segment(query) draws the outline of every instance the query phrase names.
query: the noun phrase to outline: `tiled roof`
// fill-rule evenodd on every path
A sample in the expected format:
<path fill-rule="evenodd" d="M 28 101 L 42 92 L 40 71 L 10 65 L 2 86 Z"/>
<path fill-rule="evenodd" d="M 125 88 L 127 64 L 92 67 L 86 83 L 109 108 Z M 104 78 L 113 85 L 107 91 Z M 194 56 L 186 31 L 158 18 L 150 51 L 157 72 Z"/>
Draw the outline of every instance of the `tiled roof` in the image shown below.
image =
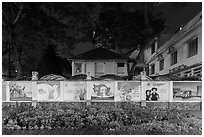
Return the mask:
<path fill-rule="evenodd" d="M 77 60 L 75 59 L 79 60 L 77 59 L 84 60 L 104 60 L 115 59 L 117 60 L 122 59 L 126 59 L 125 57 L 117 53 L 104 48 L 99 47 L 89 51 L 76 56 L 69 58 L 71 60 Z"/>

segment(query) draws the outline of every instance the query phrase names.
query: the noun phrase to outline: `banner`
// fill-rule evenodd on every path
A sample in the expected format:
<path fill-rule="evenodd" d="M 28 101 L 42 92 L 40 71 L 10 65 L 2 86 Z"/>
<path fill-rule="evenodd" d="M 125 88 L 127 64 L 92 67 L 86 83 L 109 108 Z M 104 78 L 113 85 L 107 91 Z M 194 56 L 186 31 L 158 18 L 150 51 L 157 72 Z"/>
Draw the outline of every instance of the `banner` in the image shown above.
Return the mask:
<path fill-rule="evenodd" d="M 41 81 L 37 82 L 37 100 L 40 101 L 59 101 L 60 99 L 60 82 L 58 81 L 44 81 L 40 82 Z"/>
<path fill-rule="evenodd" d="M 87 85 L 86 87 L 86 82 L 64 82 L 64 91 L 63 89 L 64 96 L 63 100 L 66 101 L 81 101 L 86 100 L 87 93 L 86 95 L 86 93 L 87 89 L 86 91 Z"/>
<path fill-rule="evenodd" d="M 139 101 L 141 100 L 140 93 L 140 87 L 141 83 L 140 82 L 128 81 L 130 82 L 126 81 L 119 81 L 117 85 L 117 91 L 115 93 L 115 101 Z"/>
<path fill-rule="evenodd" d="M 90 93 L 89 95 L 89 99 L 94 100 L 92 101 L 96 100 L 100 100 L 102 101 L 106 100 L 110 100 L 114 101 L 114 96 L 115 86 L 115 82 L 109 81 L 95 81 L 97 82 L 93 81 L 95 82 L 88 82 L 89 86 Z"/>
<path fill-rule="evenodd" d="M 143 83 L 143 94 L 147 102 L 148 101 L 156 101 L 165 102 L 169 101 L 169 82 L 155 81 L 151 81 L 147 82 L 148 81 L 144 82 Z"/>
<path fill-rule="evenodd" d="M 6 101 L 6 82 L 2 82 L 2 101 Z"/>
<path fill-rule="evenodd" d="M 15 81 L 17 82 L 11 81 L 13 82 L 9 82 L 9 87 L 10 97 L 10 101 L 31 101 L 32 99 L 32 83 L 28 81 Z"/>
<path fill-rule="evenodd" d="M 201 101 L 202 91 L 202 82 L 187 82 L 181 81 L 183 82 L 173 82 L 173 101 Z"/>

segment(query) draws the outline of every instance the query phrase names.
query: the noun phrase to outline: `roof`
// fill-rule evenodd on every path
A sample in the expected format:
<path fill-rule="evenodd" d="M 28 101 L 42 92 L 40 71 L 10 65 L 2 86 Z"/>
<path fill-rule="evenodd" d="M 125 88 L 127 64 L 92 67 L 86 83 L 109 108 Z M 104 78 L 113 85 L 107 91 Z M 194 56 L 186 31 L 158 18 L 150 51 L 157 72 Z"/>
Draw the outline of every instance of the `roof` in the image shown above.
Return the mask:
<path fill-rule="evenodd" d="M 115 59 L 117 60 L 124 59 L 122 60 L 127 59 L 125 57 L 117 53 L 104 48 L 99 47 L 97 48 L 96 48 L 87 52 L 83 53 L 73 57 L 69 58 L 71 60 L 79 60 L 77 59 L 82 60 L 104 60 Z"/>
<path fill-rule="evenodd" d="M 168 81 L 172 80 L 177 81 L 181 80 L 181 78 L 170 74 L 165 74 L 167 75 L 162 75 L 151 77 L 153 80 L 158 81 Z"/>

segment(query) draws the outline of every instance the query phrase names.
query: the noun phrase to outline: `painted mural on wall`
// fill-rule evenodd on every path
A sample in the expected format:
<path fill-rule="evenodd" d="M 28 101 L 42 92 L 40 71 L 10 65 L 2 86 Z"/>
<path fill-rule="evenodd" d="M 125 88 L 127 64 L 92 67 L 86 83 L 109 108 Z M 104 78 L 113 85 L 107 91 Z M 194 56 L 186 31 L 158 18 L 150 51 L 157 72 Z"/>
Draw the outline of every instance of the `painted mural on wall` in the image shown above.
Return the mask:
<path fill-rule="evenodd" d="M 169 82 L 165 82 L 159 81 L 156 82 L 152 81 L 150 82 L 144 82 L 143 85 L 143 96 L 145 93 L 145 97 L 144 95 L 146 101 L 158 101 L 162 102 L 169 101 Z"/>
<path fill-rule="evenodd" d="M 91 96 L 91 100 L 114 100 L 115 83 L 110 81 L 100 81 L 102 82 L 96 81 L 98 82 L 89 82 Z"/>
<path fill-rule="evenodd" d="M 37 100 L 40 101 L 59 101 L 60 99 L 60 82 L 58 81 L 46 81 L 42 82 L 37 82 Z"/>
<path fill-rule="evenodd" d="M 32 99 L 32 84 L 31 82 L 27 82 L 23 81 L 24 82 L 10 82 L 9 84 L 10 100 L 11 101 L 31 101 Z"/>
<path fill-rule="evenodd" d="M 4 82 L 2 82 L 2 101 L 6 101 L 6 83 Z"/>
<path fill-rule="evenodd" d="M 64 93 L 63 91 L 64 95 L 63 94 L 64 98 L 64 101 L 81 101 L 86 100 L 86 91 L 87 91 L 86 89 L 87 85 L 86 87 L 86 82 L 65 82 L 64 85 Z"/>
<path fill-rule="evenodd" d="M 115 101 L 138 101 L 142 100 L 140 98 L 140 82 L 130 82 L 120 81 L 122 82 L 118 82 L 117 89 L 117 91 L 115 93 Z"/>
<path fill-rule="evenodd" d="M 202 89 L 202 83 L 200 82 L 173 82 L 173 101 L 201 101 Z"/>

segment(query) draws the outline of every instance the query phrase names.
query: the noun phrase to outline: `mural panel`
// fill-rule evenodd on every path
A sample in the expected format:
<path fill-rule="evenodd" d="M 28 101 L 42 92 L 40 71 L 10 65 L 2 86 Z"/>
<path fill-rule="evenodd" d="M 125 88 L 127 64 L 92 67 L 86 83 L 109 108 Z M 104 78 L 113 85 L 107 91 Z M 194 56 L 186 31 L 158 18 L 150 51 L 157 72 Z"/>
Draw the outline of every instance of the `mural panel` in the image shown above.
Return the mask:
<path fill-rule="evenodd" d="M 110 100 L 114 101 L 114 96 L 115 86 L 115 82 L 109 81 L 97 81 L 93 82 L 89 82 L 90 92 L 90 96 L 91 100 L 100 100 L 102 101 L 106 100 Z"/>
<path fill-rule="evenodd" d="M 140 87 L 141 83 L 139 82 L 134 82 L 120 81 L 119 83 L 118 81 L 117 90 L 115 93 L 115 101 L 138 101 L 142 100 L 140 98 Z"/>
<path fill-rule="evenodd" d="M 185 82 L 181 81 L 183 82 L 173 82 L 173 101 L 201 101 L 202 89 L 202 82 Z"/>
<path fill-rule="evenodd" d="M 58 81 L 41 81 L 37 82 L 37 100 L 40 101 L 59 101 L 60 99 L 60 82 Z"/>
<path fill-rule="evenodd" d="M 87 89 L 86 91 L 87 85 L 86 87 L 86 82 L 64 82 L 64 101 L 81 101 L 86 100 L 86 95 L 87 95 L 86 93 Z"/>
<path fill-rule="evenodd" d="M 32 83 L 28 81 L 13 81 L 9 83 L 10 99 L 10 101 L 31 101 L 32 99 Z"/>
<path fill-rule="evenodd" d="M 143 95 L 146 95 L 144 96 L 146 99 L 146 101 L 156 101 L 165 102 L 169 101 L 169 90 L 170 92 L 169 86 L 169 82 L 157 81 L 152 81 L 146 82 L 148 81 L 144 82 L 143 83 Z"/>

